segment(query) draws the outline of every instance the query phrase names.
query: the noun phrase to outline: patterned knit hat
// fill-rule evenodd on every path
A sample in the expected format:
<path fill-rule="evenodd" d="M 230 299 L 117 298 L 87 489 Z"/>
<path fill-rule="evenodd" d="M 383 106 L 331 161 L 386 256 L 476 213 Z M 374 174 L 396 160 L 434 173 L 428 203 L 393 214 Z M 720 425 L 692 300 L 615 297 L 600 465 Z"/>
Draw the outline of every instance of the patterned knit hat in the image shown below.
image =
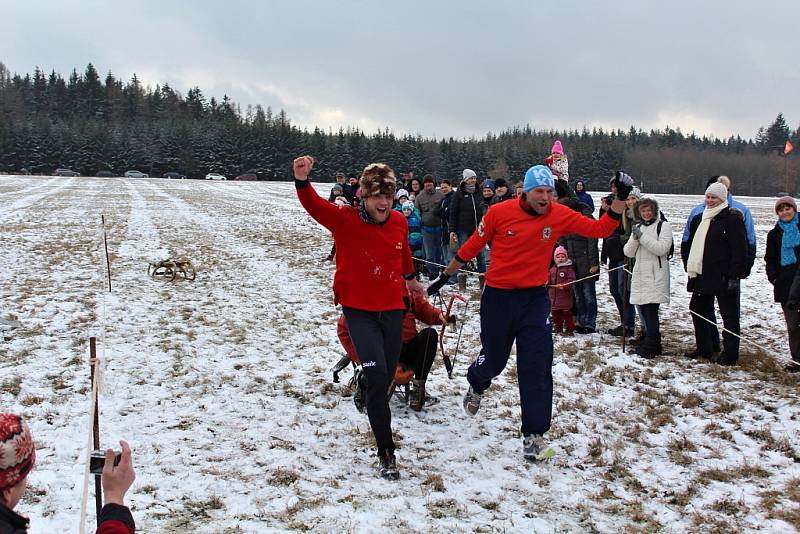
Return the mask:
<path fill-rule="evenodd" d="M 565 257 L 569 258 L 569 256 L 567 251 L 563 246 L 559 246 L 555 248 L 554 255 L 553 254 L 554 260 L 557 255 L 563 254 Z"/>
<path fill-rule="evenodd" d="M 7 413 L 0 413 L 0 490 L 11 488 L 24 479 L 31 470 L 35 462 L 35 450 L 32 435 L 28 426 L 18 415 Z"/>

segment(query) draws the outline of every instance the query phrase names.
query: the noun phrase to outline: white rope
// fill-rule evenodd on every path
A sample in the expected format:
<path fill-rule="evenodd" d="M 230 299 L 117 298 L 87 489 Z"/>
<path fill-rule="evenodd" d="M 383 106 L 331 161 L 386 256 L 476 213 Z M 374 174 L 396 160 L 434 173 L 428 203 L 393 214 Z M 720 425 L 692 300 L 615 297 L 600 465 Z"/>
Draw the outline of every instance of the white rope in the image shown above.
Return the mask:
<path fill-rule="evenodd" d="M 768 353 L 770 352 L 770 349 L 753 341 L 750 340 L 723 327 L 719 327 L 716 322 L 713 321 L 690 309 L 689 310 L 690 313 L 699 318 L 718 328 L 721 328 L 722 331 L 734 336 L 738 338 L 742 341 L 749 344 L 754 346 Z M 626 268 L 625 267 L 625 272 L 633 276 L 633 273 Z M 661 291 L 660 295 L 669 297 L 662 292 Z"/>

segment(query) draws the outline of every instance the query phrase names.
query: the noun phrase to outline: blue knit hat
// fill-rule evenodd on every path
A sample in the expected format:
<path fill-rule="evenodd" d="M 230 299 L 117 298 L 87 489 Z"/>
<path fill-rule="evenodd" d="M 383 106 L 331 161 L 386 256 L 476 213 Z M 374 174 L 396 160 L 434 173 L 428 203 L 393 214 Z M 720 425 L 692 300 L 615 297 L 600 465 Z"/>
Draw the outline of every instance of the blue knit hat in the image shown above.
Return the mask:
<path fill-rule="evenodd" d="M 491 179 L 486 179 L 483 183 L 482 188 L 484 189 L 488 188 L 492 190 L 494 193 L 495 189 L 495 184 L 493 180 Z"/>
<path fill-rule="evenodd" d="M 537 187 L 546 187 L 554 189 L 555 185 L 555 179 L 552 173 L 548 167 L 544 165 L 537 165 L 530 168 L 525 174 L 523 185 L 523 191 L 526 193 Z"/>

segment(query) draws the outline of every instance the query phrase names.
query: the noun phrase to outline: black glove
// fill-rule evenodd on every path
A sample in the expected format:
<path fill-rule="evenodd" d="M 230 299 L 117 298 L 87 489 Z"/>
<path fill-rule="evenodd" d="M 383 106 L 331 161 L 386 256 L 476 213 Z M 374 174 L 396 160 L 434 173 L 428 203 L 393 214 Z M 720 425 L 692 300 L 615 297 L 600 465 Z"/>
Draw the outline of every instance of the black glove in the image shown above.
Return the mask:
<path fill-rule="evenodd" d="M 455 324 L 456 324 L 457 320 L 458 319 L 456 314 L 452 314 L 448 317 L 448 321 L 447 322 L 452 325 Z"/>
<path fill-rule="evenodd" d="M 431 296 L 439 292 L 442 287 L 446 284 L 450 277 L 443 272 L 442 272 L 436 280 L 435 280 L 428 286 L 426 291 L 429 296 Z"/>
<path fill-rule="evenodd" d="M 622 171 L 617 171 L 612 184 L 616 187 L 616 194 L 618 199 L 623 201 L 627 199 L 634 186 L 634 181 L 630 176 Z"/>
<path fill-rule="evenodd" d="M 733 295 L 738 293 L 740 288 L 740 280 L 733 278 L 727 281 L 727 295 Z"/>

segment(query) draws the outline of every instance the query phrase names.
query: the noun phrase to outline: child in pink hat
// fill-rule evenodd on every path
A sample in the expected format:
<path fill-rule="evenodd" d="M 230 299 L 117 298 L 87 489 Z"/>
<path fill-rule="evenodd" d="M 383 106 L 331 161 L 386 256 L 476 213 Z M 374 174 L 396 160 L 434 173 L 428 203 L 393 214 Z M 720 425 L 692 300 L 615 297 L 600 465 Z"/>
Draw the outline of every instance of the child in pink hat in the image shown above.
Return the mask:
<path fill-rule="evenodd" d="M 559 246 L 555 249 L 554 256 L 555 264 L 550 269 L 548 293 L 551 303 L 551 311 L 553 332 L 558 333 L 564 332 L 568 336 L 574 335 L 575 324 L 572 312 L 573 303 L 572 284 L 576 279 L 575 270 L 564 246 Z"/>

